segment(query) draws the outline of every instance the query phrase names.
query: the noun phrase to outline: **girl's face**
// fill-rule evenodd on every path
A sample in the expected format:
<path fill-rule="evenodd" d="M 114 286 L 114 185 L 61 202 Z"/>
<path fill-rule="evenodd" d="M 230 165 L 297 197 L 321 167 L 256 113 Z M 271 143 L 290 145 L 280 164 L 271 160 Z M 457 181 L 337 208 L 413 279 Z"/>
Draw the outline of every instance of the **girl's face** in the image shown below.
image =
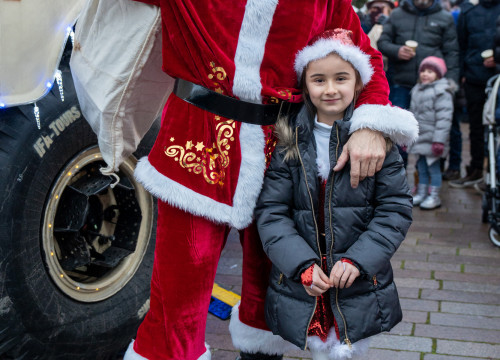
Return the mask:
<path fill-rule="evenodd" d="M 424 68 L 420 73 L 420 82 L 423 84 L 428 84 L 434 82 L 437 78 L 437 73 L 432 70 L 428 68 Z"/>
<path fill-rule="evenodd" d="M 326 57 L 309 63 L 305 75 L 305 83 L 306 89 L 312 103 L 316 107 L 317 113 L 318 121 L 332 126 L 335 121 L 343 118 L 345 109 L 350 105 L 354 98 L 356 87 L 356 76 L 355 71 L 351 64 L 347 62 L 335 54 L 331 54 Z"/>

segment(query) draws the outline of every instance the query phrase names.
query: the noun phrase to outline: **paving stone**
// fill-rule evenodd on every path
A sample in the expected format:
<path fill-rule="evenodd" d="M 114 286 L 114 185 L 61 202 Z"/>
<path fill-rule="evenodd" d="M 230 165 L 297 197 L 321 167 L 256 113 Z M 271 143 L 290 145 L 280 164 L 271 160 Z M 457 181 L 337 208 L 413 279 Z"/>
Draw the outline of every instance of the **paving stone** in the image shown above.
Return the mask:
<path fill-rule="evenodd" d="M 493 274 L 489 273 L 483 274 L 475 274 L 454 272 L 436 271 L 434 274 L 434 278 L 437 280 L 452 280 L 464 282 L 481 283 L 485 283 L 497 285 L 500 285 L 500 274 Z"/>
<path fill-rule="evenodd" d="M 435 280 L 418 279 L 412 278 L 395 278 L 395 282 L 398 288 L 401 287 L 423 288 L 430 289 L 438 289 L 440 286 L 439 282 Z"/>
<path fill-rule="evenodd" d="M 461 270 L 460 264 L 442 263 L 429 262 L 417 261 L 407 260 L 409 261 L 405 261 L 404 268 L 407 269 L 423 270 L 446 271 L 453 271 L 460 272 Z"/>
<path fill-rule="evenodd" d="M 493 274 L 498 273 L 498 267 L 492 266 L 485 266 L 479 265 L 465 264 L 464 267 L 466 273 L 490 274 Z"/>
<path fill-rule="evenodd" d="M 371 347 L 378 348 L 394 350 L 416 351 L 419 352 L 432 352 L 432 339 L 428 338 L 412 336 L 402 336 L 382 334 L 374 337 Z"/>
<path fill-rule="evenodd" d="M 409 322 L 412 323 L 425 323 L 427 322 L 428 314 L 427 312 L 417 311 L 407 310 L 403 310 L 403 321 Z"/>
<path fill-rule="evenodd" d="M 363 358 L 367 360 L 388 360 L 386 359 L 395 360 L 420 360 L 420 352 L 399 351 L 395 351 L 378 349 L 371 348 Z"/>
<path fill-rule="evenodd" d="M 429 222 L 431 221 L 426 221 L 414 220 L 412 224 L 415 228 L 422 227 L 424 227 L 428 229 L 440 228 L 451 229 L 461 229 L 463 228 L 463 224 L 457 221 L 447 222 L 443 221 L 435 222 L 437 221 Z"/>
<path fill-rule="evenodd" d="M 498 249 L 461 249 L 459 252 L 460 255 L 472 256 L 485 257 L 489 257 L 498 258 L 500 254 L 500 249 L 496 248 Z"/>
<path fill-rule="evenodd" d="M 484 360 L 484 358 L 470 357 L 461 357 L 444 355 L 430 354 L 425 354 L 424 356 L 424 360 Z"/>
<path fill-rule="evenodd" d="M 492 258 L 488 258 L 472 256 L 459 256 L 436 254 L 430 254 L 428 260 L 430 262 L 437 262 L 459 264 L 466 264 L 483 265 L 496 266 L 498 262 L 498 259 Z"/>
<path fill-rule="evenodd" d="M 439 305 L 437 301 L 428 300 L 412 299 L 400 299 L 400 301 L 402 309 L 417 311 L 438 311 L 438 309 Z"/>
<path fill-rule="evenodd" d="M 464 315 L 456 314 L 434 313 L 430 313 L 430 324 L 437 325 L 453 326 L 469 328 L 500 330 L 500 321 L 496 318 L 492 317 L 492 318 L 482 316 Z"/>
<path fill-rule="evenodd" d="M 429 245 L 421 246 L 401 246 L 398 250 L 398 252 L 405 253 L 413 253 L 436 254 L 442 254 L 455 255 L 457 251 L 457 247 L 441 246 L 437 246 Z"/>
<path fill-rule="evenodd" d="M 416 246 L 417 244 L 417 238 L 413 237 L 409 237 L 407 236 L 404 240 L 400 248 L 404 246 Z"/>
<path fill-rule="evenodd" d="M 239 352 L 235 350 L 235 351 L 220 350 L 216 349 L 211 349 L 212 355 L 212 359 L 217 360 L 235 360 L 235 359 L 239 354 Z"/>
<path fill-rule="evenodd" d="M 417 336 L 422 336 L 440 339 L 458 340 L 467 341 L 483 342 L 494 343 L 500 341 L 500 331 L 494 330 L 472 329 L 471 328 L 434 325 L 420 324 L 416 324 L 414 335 Z"/>
<path fill-rule="evenodd" d="M 205 340 L 209 345 L 211 348 L 224 350 L 233 351 L 235 350 L 233 346 L 231 338 L 229 334 L 229 332 L 228 332 L 224 334 L 222 334 L 206 333 Z"/>
<path fill-rule="evenodd" d="M 393 335 L 411 335 L 412 333 L 413 327 L 413 323 L 405 322 L 401 322 L 395 326 L 389 333 Z"/>
<path fill-rule="evenodd" d="M 411 231 L 407 234 L 407 238 L 423 239 L 429 239 L 430 237 L 430 233 L 428 232 L 423 232 L 413 231 L 413 229 L 411 229 Z"/>
<path fill-rule="evenodd" d="M 457 248 L 457 247 L 468 248 L 470 243 L 470 239 L 459 238 L 455 235 L 450 234 L 449 236 L 441 236 L 438 238 L 434 237 L 430 239 L 418 239 L 418 246 L 426 245 L 430 245 L 447 246 Z"/>
<path fill-rule="evenodd" d="M 394 277 L 401 278 L 416 278 L 427 279 L 431 279 L 431 274 L 430 270 L 421 270 L 405 269 L 395 268 L 397 269 L 393 269 L 394 273 Z"/>
<path fill-rule="evenodd" d="M 500 345 L 493 345 L 481 343 L 466 342 L 462 342 L 446 340 L 439 340 L 438 338 L 436 352 L 442 354 L 465 356 L 472 354 L 479 357 L 500 358 Z"/>
<path fill-rule="evenodd" d="M 419 289 L 415 288 L 404 287 L 400 287 L 399 289 L 398 287 L 398 294 L 400 298 L 418 298 L 419 296 Z"/>
<path fill-rule="evenodd" d="M 460 291 L 444 290 L 437 290 L 423 289 L 421 293 L 421 299 L 436 300 L 441 300 L 459 302 L 472 303 L 499 304 L 499 296 L 495 294 L 476 292 L 471 292 L 459 290 Z"/>
<path fill-rule="evenodd" d="M 397 251 L 393 256 L 392 259 L 396 260 L 406 260 L 427 261 L 427 259 L 428 255 L 424 253 L 420 253 L 402 252 Z"/>
<path fill-rule="evenodd" d="M 500 294 L 500 285 L 493 285 L 481 283 L 460 282 L 454 281 L 448 281 L 444 280 L 443 283 L 442 289 L 447 290 L 459 290 L 475 292 L 484 292 L 491 293 Z"/>
<path fill-rule="evenodd" d="M 441 312 L 446 313 L 452 313 L 468 315 L 473 315 L 495 317 L 500 317 L 500 306 L 479 304 L 469 304 L 465 303 L 449 302 L 443 301 L 441 304 Z"/>
<path fill-rule="evenodd" d="M 236 275 L 241 276 L 242 266 L 242 259 L 240 258 L 228 258 L 224 257 L 219 260 L 219 263 L 217 269 L 217 273 L 221 274 L 232 275 Z"/>
<path fill-rule="evenodd" d="M 242 277 L 237 275 L 233 275 L 221 274 L 217 273 L 215 278 L 215 282 L 220 286 L 221 286 L 226 289 L 229 290 L 228 286 L 233 287 L 231 286 L 240 285 L 241 287 L 242 281 Z"/>

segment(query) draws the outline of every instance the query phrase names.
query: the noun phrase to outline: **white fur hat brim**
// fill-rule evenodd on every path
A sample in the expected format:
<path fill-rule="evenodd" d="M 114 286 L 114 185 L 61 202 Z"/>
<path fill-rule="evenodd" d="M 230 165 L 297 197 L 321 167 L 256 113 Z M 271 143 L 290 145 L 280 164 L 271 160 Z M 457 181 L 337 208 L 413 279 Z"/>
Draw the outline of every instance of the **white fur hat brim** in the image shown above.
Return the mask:
<path fill-rule="evenodd" d="M 344 60 L 352 64 L 352 65 L 360 74 L 363 85 L 366 85 L 370 80 L 373 74 L 373 69 L 370 62 L 370 56 L 365 53 L 358 47 L 345 44 L 338 40 L 330 39 L 320 39 L 313 44 L 307 46 L 297 53 L 294 67 L 300 82 L 302 75 L 302 73 L 306 66 L 312 61 L 324 58 L 328 55 L 333 52 L 339 55 Z"/>

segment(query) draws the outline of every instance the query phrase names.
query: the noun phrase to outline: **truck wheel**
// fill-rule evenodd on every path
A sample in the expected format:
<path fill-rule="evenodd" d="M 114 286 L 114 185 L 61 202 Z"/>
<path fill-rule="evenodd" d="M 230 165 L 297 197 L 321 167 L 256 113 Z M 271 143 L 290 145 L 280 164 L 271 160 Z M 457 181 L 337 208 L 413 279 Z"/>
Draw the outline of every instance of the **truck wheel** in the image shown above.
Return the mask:
<path fill-rule="evenodd" d="M 58 90 L 54 89 L 38 103 L 41 116 L 41 130 L 37 129 L 33 114 L 33 104 L 0 110 L 0 187 L 2 191 L 0 195 L 0 359 L 110 359 L 129 344 L 149 307 L 149 286 L 153 261 L 156 215 L 156 206 L 153 198 L 135 181 L 133 173 L 137 158 L 146 155 L 153 144 L 159 125 L 155 124 L 134 154 L 120 167 L 118 184 L 112 188 L 113 179 L 100 174 L 99 168 L 105 165 L 97 146 L 95 135 L 81 114 L 68 66 L 62 67 L 65 101 L 61 101 Z"/>

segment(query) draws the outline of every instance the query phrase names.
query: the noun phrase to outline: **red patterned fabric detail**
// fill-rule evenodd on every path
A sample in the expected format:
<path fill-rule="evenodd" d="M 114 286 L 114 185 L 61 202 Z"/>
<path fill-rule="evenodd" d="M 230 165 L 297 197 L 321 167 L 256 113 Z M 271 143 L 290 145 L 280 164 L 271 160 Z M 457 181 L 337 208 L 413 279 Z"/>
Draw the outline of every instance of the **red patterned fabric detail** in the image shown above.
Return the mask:
<path fill-rule="evenodd" d="M 332 327 L 335 327 L 338 336 L 337 326 L 334 317 L 330 304 L 330 291 L 326 291 L 326 292 L 316 298 L 316 309 L 310 324 L 308 332 L 308 336 L 317 336 L 324 342 L 326 341 L 329 333 Z M 327 272 L 326 255 L 322 260 L 322 268 L 325 273 Z"/>
<path fill-rule="evenodd" d="M 312 280 L 314 267 L 315 264 L 312 264 L 311 266 L 304 271 L 301 275 L 301 281 L 304 286 L 309 286 L 312 284 Z"/>

